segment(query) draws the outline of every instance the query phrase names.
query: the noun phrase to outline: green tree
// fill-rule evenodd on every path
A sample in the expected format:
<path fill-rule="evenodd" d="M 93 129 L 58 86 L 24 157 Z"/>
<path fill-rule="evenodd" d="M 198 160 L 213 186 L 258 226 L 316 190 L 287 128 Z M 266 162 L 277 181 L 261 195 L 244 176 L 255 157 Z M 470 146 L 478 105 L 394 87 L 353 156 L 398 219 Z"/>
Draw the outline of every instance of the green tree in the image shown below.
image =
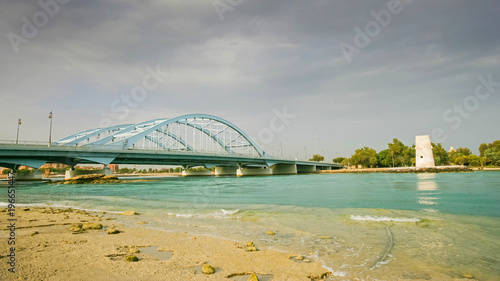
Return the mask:
<path fill-rule="evenodd" d="M 473 154 L 473 155 L 466 156 L 468 157 L 468 162 L 469 166 L 477 167 L 481 166 L 481 158 L 478 156 Z"/>
<path fill-rule="evenodd" d="M 332 161 L 335 163 L 341 163 L 347 158 L 341 157 L 336 157 L 338 158 L 334 158 Z"/>
<path fill-rule="evenodd" d="M 482 143 L 479 147 L 480 157 L 484 157 L 484 153 L 485 151 L 488 147 L 489 146 L 485 143 Z"/>
<path fill-rule="evenodd" d="M 364 148 L 355 150 L 355 154 L 351 157 L 351 164 L 356 165 L 360 165 L 363 167 L 375 167 L 377 164 L 377 158 L 376 156 L 377 154 L 375 150 L 368 147 L 364 147 Z"/>
<path fill-rule="evenodd" d="M 488 144 L 486 149 L 484 151 L 484 156 L 488 159 L 491 164 L 498 166 L 500 166 L 500 140 L 497 140 L 492 143 Z"/>
<path fill-rule="evenodd" d="M 126 167 L 122 168 L 120 168 L 119 171 L 120 174 L 124 174 L 131 173 L 132 171 L 132 170 Z"/>
<path fill-rule="evenodd" d="M 457 159 L 461 157 L 462 156 L 468 156 L 473 154 L 469 148 L 463 148 L 461 147 L 457 149 L 449 152 L 449 160 L 454 163 L 457 164 L 462 165 L 466 165 L 464 164 L 459 163 Z M 467 161 L 463 158 L 459 161 L 462 162 Z"/>
<path fill-rule="evenodd" d="M 465 155 L 462 155 L 456 158 L 454 163 L 461 165 L 468 165 L 469 163 L 469 157 Z"/>
<path fill-rule="evenodd" d="M 389 153 L 389 149 L 385 149 L 377 153 L 376 158 L 377 156 L 377 166 L 380 167 L 388 167 L 392 166 L 392 157 Z"/>
<path fill-rule="evenodd" d="M 416 162 L 416 147 L 414 143 L 411 147 L 407 147 L 407 148 L 405 151 L 405 159 L 407 164 L 407 166 L 409 162 L 409 166 L 415 166 Z"/>
<path fill-rule="evenodd" d="M 449 162 L 449 156 L 447 151 L 443 148 L 441 143 L 436 144 L 432 143 L 432 148 L 435 165 L 438 166 L 447 165 Z"/>
<path fill-rule="evenodd" d="M 312 158 L 308 160 L 311 161 L 317 161 L 319 162 L 324 161 L 324 156 L 322 156 L 318 154 L 314 154 Z"/>
<path fill-rule="evenodd" d="M 399 167 L 402 166 L 410 166 L 415 164 L 415 146 L 409 147 L 405 145 L 400 141 L 396 138 L 394 138 L 392 143 L 388 143 L 389 149 L 388 154 L 391 158 L 391 163 L 392 161 L 392 157 L 394 157 L 394 165 Z"/>
<path fill-rule="evenodd" d="M 7 169 L 3 169 L 2 171 L 2 175 L 3 173 L 4 175 L 9 173 L 13 170 L 11 169 L 5 168 Z"/>

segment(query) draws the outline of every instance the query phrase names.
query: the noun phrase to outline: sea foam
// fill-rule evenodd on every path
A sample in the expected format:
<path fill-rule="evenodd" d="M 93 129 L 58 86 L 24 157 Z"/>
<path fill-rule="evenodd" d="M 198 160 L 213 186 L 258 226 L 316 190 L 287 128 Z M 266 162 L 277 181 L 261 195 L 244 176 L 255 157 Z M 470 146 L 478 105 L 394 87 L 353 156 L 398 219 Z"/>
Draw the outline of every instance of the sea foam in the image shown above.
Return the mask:
<path fill-rule="evenodd" d="M 230 219 L 237 218 L 235 219 L 242 218 L 238 216 L 236 217 L 232 217 L 232 216 L 240 211 L 239 209 L 233 210 L 229 210 L 221 209 L 212 213 L 206 213 L 204 214 L 200 213 L 196 214 L 186 213 L 166 213 L 170 216 L 180 217 L 187 218 L 226 218 Z"/>
<path fill-rule="evenodd" d="M 417 218 L 398 218 L 384 217 L 365 215 L 366 216 L 356 215 L 350 215 L 351 220 L 362 221 L 368 221 L 387 222 L 420 222 L 421 220 Z"/>
<path fill-rule="evenodd" d="M 221 212 L 225 215 L 233 215 L 240 211 L 239 209 L 233 210 L 229 210 L 221 209 Z"/>

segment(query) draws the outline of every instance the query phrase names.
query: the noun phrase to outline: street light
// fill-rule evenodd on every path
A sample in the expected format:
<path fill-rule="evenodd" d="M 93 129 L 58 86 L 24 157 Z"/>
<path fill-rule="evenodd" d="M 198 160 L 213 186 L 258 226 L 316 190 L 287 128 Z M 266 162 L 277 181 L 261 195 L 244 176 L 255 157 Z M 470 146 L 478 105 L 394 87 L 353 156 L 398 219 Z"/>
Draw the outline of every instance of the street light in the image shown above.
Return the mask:
<path fill-rule="evenodd" d="M 316 142 L 317 135 L 315 134 L 313 135 L 314 141 L 314 149 L 313 156 L 316 152 L 317 154 L 317 140 Z"/>
<path fill-rule="evenodd" d="M 48 147 L 52 146 L 51 145 L 51 140 L 52 124 L 52 113 L 53 115 L 52 110 L 49 114 L 48 118 L 50 119 L 50 123 L 49 136 Z"/>
<path fill-rule="evenodd" d="M 18 120 L 17 129 L 16 144 L 18 144 L 19 130 L 19 128 L 22 123 L 21 124 L 21 119 L 19 118 Z"/>
<path fill-rule="evenodd" d="M 343 151 L 343 139 L 340 139 L 341 143 L 341 156 L 343 157 L 344 156 Z"/>

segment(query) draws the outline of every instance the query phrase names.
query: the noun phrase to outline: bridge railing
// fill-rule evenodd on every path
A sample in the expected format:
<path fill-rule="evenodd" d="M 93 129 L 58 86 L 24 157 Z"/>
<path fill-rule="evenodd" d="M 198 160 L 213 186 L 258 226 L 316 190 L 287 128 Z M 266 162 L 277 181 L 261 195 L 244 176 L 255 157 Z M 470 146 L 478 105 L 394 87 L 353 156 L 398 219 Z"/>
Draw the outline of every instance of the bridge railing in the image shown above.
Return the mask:
<path fill-rule="evenodd" d="M 48 142 L 46 141 L 36 141 L 18 140 L 19 141 L 13 140 L 0 140 L 0 144 L 14 145 L 29 146 L 42 146 L 40 145 L 48 146 Z"/>

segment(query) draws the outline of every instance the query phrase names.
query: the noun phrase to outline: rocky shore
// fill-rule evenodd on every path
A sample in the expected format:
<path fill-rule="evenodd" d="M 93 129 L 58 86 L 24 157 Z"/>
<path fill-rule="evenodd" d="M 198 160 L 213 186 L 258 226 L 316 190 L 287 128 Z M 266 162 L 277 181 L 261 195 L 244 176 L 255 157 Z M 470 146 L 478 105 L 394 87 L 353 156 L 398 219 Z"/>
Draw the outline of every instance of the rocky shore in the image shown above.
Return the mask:
<path fill-rule="evenodd" d="M 55 181 L 52 183 L 57 184 L 104 184 L 111 183 L 138 182 L 155 181 L 155 179 L 150 179 L 144 180 L 146 179 L 134 180 L 120 180 L 117 176 L 113 175 L 108 175 L 106 176 L 102 174 L 89 174 L 85 175 L 81 175 L 70 178 L 65 180 Z"/>
<path fill-rule="evenodd" d="M 2 280 L 237 280 L 324 280 L 330 273 L 311 257 L 303 257 L 268 249 L 250 241 L 231 241 L 218 238 L 181 233 L 163 232 L 147 228 L 147 221 L 143 221 L 140 214 L 130 211 L 121 214 L 99 213 L 73 209 L 46 208 L 16 208 L 16 241 L 15 248 L 16 260 L 15 273 L 9 272 L 7 247 L 3 247 L 0 253 L 0 268 Z M 125 216 L 136 221 L 137 227 L 126 227 L 116 221 L 119 216 Z M 7 246 L 11 230 L 3 228 L 0 232 L 0 243 Z M 0 215 L 3 227 L 9 216 L 8 209 L 2 209 Z"/>

